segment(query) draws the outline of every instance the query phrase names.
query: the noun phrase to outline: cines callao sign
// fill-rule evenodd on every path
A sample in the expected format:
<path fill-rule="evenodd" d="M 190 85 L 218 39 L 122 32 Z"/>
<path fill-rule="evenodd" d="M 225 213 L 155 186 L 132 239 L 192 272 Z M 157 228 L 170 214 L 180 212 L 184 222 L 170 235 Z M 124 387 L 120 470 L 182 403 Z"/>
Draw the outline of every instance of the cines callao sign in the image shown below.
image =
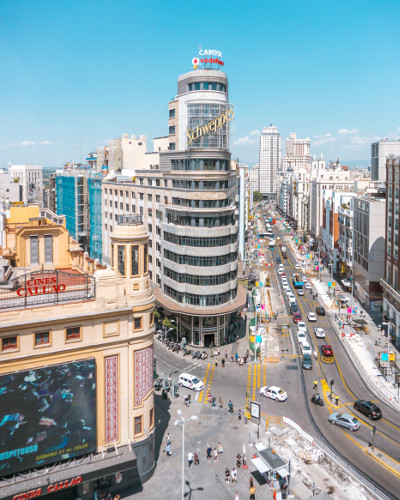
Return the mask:
<path fill-rule="evenodd" d="M 215 132 L 222 128 L 224 124 L 225 124 L 232 120 L 235 116 L 234 111 L 234 106 L 222 113 L 217 117 L 201 126 L 197 126 L 193 129 L 187 129 L 187 147 L 195 140 L 211 132 Z"/>

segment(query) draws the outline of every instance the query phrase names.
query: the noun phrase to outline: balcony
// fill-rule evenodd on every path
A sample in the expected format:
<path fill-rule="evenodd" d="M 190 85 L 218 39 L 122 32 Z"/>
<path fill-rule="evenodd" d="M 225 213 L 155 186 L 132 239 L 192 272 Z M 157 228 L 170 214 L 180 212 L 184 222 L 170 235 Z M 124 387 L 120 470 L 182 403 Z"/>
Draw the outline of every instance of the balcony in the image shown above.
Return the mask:
<path fill-rule="evenodd" d="M 382 287 L 388 299 L 396 309 L 399 309 L 400 305 L 400 293 L 396 291 L 393 287 L 386 282 L 385 279 L 381 278 L 380 281 Z"/>

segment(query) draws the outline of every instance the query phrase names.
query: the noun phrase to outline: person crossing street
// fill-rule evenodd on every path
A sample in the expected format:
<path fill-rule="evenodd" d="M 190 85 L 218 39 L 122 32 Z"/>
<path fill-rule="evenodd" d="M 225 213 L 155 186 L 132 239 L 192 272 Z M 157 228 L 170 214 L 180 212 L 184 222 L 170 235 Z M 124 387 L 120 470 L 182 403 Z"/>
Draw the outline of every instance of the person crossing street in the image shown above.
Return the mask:
<path fill-rule="evenodd" d="M 316 390 L 318 389 L 318 381 L 315 379 L 313 383 L 313 389 Z"/>

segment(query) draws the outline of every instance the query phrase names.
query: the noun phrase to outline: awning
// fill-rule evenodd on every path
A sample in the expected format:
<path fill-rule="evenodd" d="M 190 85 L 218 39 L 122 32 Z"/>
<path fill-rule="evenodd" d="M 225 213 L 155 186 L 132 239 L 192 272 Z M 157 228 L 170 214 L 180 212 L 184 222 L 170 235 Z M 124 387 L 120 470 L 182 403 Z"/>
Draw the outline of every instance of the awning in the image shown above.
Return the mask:
<path fill-rule="evenodd" d="M 283 468 L 281 469 L 280 469 L 274 472 L 276 472 L 283 478 L 287 478 L 285 477 L 289 476 L 289 471 L 288 473 L 287 469 Z"/>
<path fill-rule="evenodd" d="M 353 319 L 353 322 L 361 325 L 366 325 L 367 323 L 368 322 L 363 319 Z"/>
<path fill-rule="evenodd" d="M 251 461 L 253 464 L 261 474 L 264 474 L 271 470 L 265 463 L 261 458 L 254 458 L 256 459 L 251 459 Z"/>

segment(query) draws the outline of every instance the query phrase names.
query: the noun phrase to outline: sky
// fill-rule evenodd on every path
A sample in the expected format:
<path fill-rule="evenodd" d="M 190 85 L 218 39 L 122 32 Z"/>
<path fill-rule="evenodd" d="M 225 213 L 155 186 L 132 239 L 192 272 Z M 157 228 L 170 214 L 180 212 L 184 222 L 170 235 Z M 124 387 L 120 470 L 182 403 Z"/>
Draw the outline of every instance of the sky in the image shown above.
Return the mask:
<path fill-rule="evenodd" d="M 225 71 L 229 79 L 229 98 L 235 109 L 231 146 L 232 156 L 250 165 L 257 162 L 259 132 L 271 123 L 279 128 L 283 144 L 290 131 L 311 139 L 311 153 L 329 159 L 368 164 L 370 156 L 370 143 L 381 138 L 400 138 L 400 126 L 399 1 L 339 0 L 175 1 L 95 0 L 65 2 L 60 0 L 1 0 L 0 6 L 0 166 L 31 163 L 57 167 L 69 161 L 84 161 L 87 153 L 124 133 L 147 136 L 151 150 L 151 138 L 168 135 L 168 101 L 175 97 L 177 76 L 193 69 L 191 62 L 200 48 L 221 51 Z"/>

